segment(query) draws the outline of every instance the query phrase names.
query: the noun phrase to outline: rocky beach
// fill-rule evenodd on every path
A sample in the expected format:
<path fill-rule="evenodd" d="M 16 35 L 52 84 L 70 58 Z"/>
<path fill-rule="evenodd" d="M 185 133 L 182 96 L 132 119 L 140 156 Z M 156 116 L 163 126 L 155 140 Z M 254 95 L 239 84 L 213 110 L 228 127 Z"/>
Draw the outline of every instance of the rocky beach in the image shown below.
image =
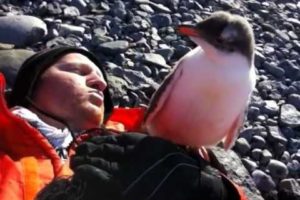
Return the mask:
<path fill-rule="evenodd" d="M 109 83 L 115 106 L 128 107 L 147 105 L 153 93 L 178 60 L 195 46 L 187 37 L 182 37 L 176 33 L 176 26 L 180 24 L 194 24 L 205 18 L 215 11 L 222 10 L 241 15 L 248 19 L 253 28 L 256 42 L 255 63 L 257 75 L 257 84 L 249 105 L 247 118 L 232 151 L 226 152 L 219 148 L 214 149 L 216 158 L 222 163 L 224 168 L 232 178 L 246 188 L 249 199 L 284 200 L 300 200 L 300 1 L 292 0 L 257 1 L 253 0 L 240 1 L 236 0 L 85 0 L 47 0 L 43 1 L 15 0 L 0 0 L 0 72 L 5 74 L 8 90 L 10 89 L 18 69 L 22 62 L 35 51 L 59 45 L 68 45 L 82 47 L 94 52 L 103 64 L 109 75 Z"/>

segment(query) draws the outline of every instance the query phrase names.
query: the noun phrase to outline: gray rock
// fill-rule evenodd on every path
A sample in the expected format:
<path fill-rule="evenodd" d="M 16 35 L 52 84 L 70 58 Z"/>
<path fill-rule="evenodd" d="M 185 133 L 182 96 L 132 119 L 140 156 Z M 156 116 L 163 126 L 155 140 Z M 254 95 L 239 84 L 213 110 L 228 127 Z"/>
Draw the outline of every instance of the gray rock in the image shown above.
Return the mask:
<path fill-rule="evenodd" d="M 43 37 L 47 35 L 47 28 L 45 23 L 41 20 L 35 17 L 31 16 L 6 16 L 4 17 L 0 17 L 0 42 L 2 43 L 6 43 L 13 44 L 17 46 L 23 46 L 30 45 L 41 40 Z"/>
<path fill-rule="evenodd" d="M 111 74 L 109 76 L 108 83 L 113 87 L 110 87 L 112 91 L 111 93 L 113 98 L 121 98 L 127 94 L 128 83 L 121 77 L 115 76 Z"/>
<path fill-rule="evenodd" d="M 247 140 L 244 138 L 241 138 L 237 139 L 237 140 L 234 147 L 235 150 L 242 155 L 244 155 L 248 153 L 250 151 L 251 147 Z"/>
<path fill-rule="evenodd" d="M 277 179 L 277 178 L 282 179 L 287 177 L 288 173 L 288 169 L 286 165 L 284 163 L 274 159 L 271 159 L 268 165 L 267 164 L 267 168 L 270 172 L 271 177 Z"/>
<path fill-rule="evenodd" d="M 85 28 L 84 28 L 80 26 L 76 26 L 67 24 L 61 24 L 59 27 L 59 32 L 61 36 L 66 36 L 70 34 L 73 34 L 79 36 L 83 36 L 85 31 Z"/>
<path fill-rule="evenodd" d="M 293 154 L 292 154 L 291 158 L 294 160 L 298 160 L 296 161 L 300 162 L 300 151 L 297 152 Z"/>
<path fill-rule="evenodd" d="M 267 70 L 273 75 L 278 78 L 282 78 L 284 76 L 285 72 L 282 68 L 278 67 L 277 66 L 275 62 L 270 62 L 272 63 L 266 62 L 262 65 L 265 67 L 266 71 Z"/>
<path fill-rule="evenodd" d="M 250 173 L 256 169 L 257 169 L 258 166 L 257 165 L 254 161 L 250 160 L 251 159 L 242 158 L 242 162 L 246 168 Z"/>
<path fill-rule="evenodd" d="M 298 94 L 292 94 L 288 96 L 287 103 L 288 103 L 294 106 L 300 111 L 300 95 Z"/>
<path fill-rule="evenodd" d="M 273 143 L 280 143 L 285 145 L 287 143 L 287 139 L 285 138 L 281 132 L 281 131 L 278 126 L 269 126 L 268 129 L 268 133 L 269 133 L 268 137 L 268 141 L 272 142 Z"/>
<path fill-rule="evenodd" d="M 271 190 L 275 189 L 276 186 L 274 182 L 271 177 L 264 172 L 258 169 L 254 171 L 253 171 L 251 175 L 252 175 L 253 180 L 255 183 L 257 187 L 260 191 L 267 192 Z"/>
<path fill-rule="evenodd" d="M 1 59 L 0 66 L 0 72 L 4 74 L 6 81 L 6 88 L 9 89 L 11 88 L 13 84 L 16 77 L 16 75 L 20 67 L 25 60 L 34 54 L 34 52 L 29 50 L 21 49 L 14 49 L 10 50 L 0 50 L 0 61 Z"/>
<path fill-rule="evenodd" d="M 58 2 L 55 2 L 47 4 L 46 8 L 47 8 L 48 13 L 51 15 L 58 15 L 62 13 L 62 8 L 61 10 L 60 5 Z"/>
<path fill-rule="evenodd" d="M 153 7 L 148 6 L 150 5 L 144 4 L 140 4 L 139 6 L 141 10 L 142 10 L 150 14 L 153 14 L 155 11 L 151 8 Z"/>
<path fill-rule="evenodd" d="M 163 57 L 167 62 L 170 61 L 172 56 L 173 56 L 174 52 L 175 51 L 171 48 L 158 48 L 160 49 L 156 49 L 155 52 L 156 53 L 162 56 L 163 56 Z"/>
<path fill-rule="evenodd" d="M 291 162 L 287 163 L 287 167 L 289 172 L 289 175 L 292 177 L 299 177 L 300 171 L 300 164 L 298 160 L 292 160 Z"/>
<path fill-rule="evenodd" d="M 262 137 L 258 135 L 257 135 L 253 136 L 253 137 L 251 141 L 251 146 L 252 148 L 256 148 L 263 149 L 265 147 L 266 143 L 265 139 Z"/>
<path fill-rule="evenodd" d="M 273 55 L 275 51 L 275 50 L 272 46 L 266 45 L 264 47 L 264 53 L 268 56 Z"/>
<path fill-rule="evenodd" d="M 265 149 L 262 151 L 262 156 L 260 162 L 262 165 L 266 165 L 268 162 L 269 164 L 269 162 L 273 156 L 271 152 L 269 150 Z"/>
<path fill-rule="evenodd" d="M 242 186 L 245 193 L 248 199 L 259 200 L 263 200 L 259 192 L 247 170 L 243 165 L 238 155 L 234 152 L 230 150 L 226 151 L 223 149 L 217 147 L 213 147 L 212 149 L 214 157 L 216 158 L 219 163 L 222 163 L 222 167 L 225 172 L 226 172 L 228 177 L 236 183 Z"/>
<path fill-rule="evenodd" d="M 260 114 L 260 109 L 258 107 L 254 106 L 250 106 L 248 109 L 247 115 L 247 119 L 250 120 L 255 120 Z"/>
<path fill-rule="evenodd" d="M 184 45 L 179 44 L 181 45 L 176 45 L 175 48 L 175 54 L 177 59 L 178 57 L 178 59 L 185 55 L 187 53 L 191 50 L 191 48 Z"/>
<path fill-rule="evenodd" d="M 256 148 L 252 150 L 251 153 L 251 158 L 255 161 L 259 161 L 261 158 L 262 154 L 262 150 L 257 148 Z"/>
<path fill-rule="evenodd" d="M 147 64 L 155 65 L 156 67 L 163 68 L 169 68 L 171 67 L 167 65 L 165 60 L 161 55 L 153 53 L 146 53 L 142 54 L 138 54 L 136 57 L 136 60 L 139 61 L 141 61 Z"/>
<path fill-rule="evenodd" d="M 262 110 L 263 110 L 263 112 L 269 116 L 275 116 L 279 114 L 279 107 L 276 102 L 277 101 L 271 100 L 266 100 L 265 103 L 265 105 Z"/>
<path fill-rule="evenodd" d="M 84 14 L 88 12 L 88 7 L 86 2 L 84 1 L 86 0 L 71 0 L 70 3 L 70 5 L 74 6 L 79 10 L 81 14 Z"/>
<path fill-rule="evenodd" d="M 119 41 L 106 42 L 106 43 L 99 44 L 98 49 L 104 54 L 109 55 L 113 55 L 126 52 L 129 47 L 129 43 L 127 41 L 123 40 L 119 40 Z"/>
<path fill-rule="evenodd" d="M 282 155 L 281 156 L 280 161 L 286 164 L 290 161 L 291 157 L 289 152 L 288 151 L 284 151 Z"/>
<path fill-rule="evenodd" d="M 293 153 L 297 152 L 300 148 L 300 139 L 296 138 L 289 138 L 288 148 L 289 152 Z"/>
<path fill-rule="evenodd" d="M 300 198 L 300 184 L 295 180 L 297 179 L 290 178 L 288 179 L 284 179 L 280 181 L 279 186 L 279 195 L 278 193 L 279 199 L 294 200 L 299 200 Z"/>
<path fill-rule="evenodd" d="M 150 17 L 151 22 L 154 27 L 159 28 L 170 26 L 172 23 L 172 19 L 170 15 L 168 14 L 156 14 Z"/>
<path fill-rule="evenodd" d="M 292 80 L 296 80 L 298 79 L 299 81 L 300 75 L 300 71 L 299 67 L 297 67 L 294 63 L 289 60 L 284 60 L 279 63 L 278 67 L 283 68 L 285 72 L 285 76 L 292 79 Z"/>
<path fill-rule="evenodd" d="M 114 16 L 115 16 L 122 20 L 125 19 L 125 18 L 127 14 L 126 8 L 124 3 L 122 2 L 124 1 L 117 0 L 115 1 L 114 2 L 114 3 L 110 11 L 111 11 L 113 17 Z"/>
<path fill-rule="evenodd" d="M 300 126 L 300 113 L 293 105 L 289 104 L 285 104 L 281 106 L 280 113 L 280 122 L 284 125 L 289 126 L 293 128 L 298 127 Z"/>
<path fill-rule="evenodd" d="M 79 9 L 74 6 L 68 6 L 70 7 L 66 7 L 63 12 L 65 17 L 76 17 L 80 15 L 80 13 Z"/>

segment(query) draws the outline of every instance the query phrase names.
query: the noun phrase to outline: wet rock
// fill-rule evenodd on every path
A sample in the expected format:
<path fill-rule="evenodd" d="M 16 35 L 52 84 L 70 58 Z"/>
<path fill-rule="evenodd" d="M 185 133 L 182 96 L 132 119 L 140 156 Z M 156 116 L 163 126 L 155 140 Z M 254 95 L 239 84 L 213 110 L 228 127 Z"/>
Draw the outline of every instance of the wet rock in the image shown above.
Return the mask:
<path fill-rule="evenodd" d="M 273 178 L 278 178 L 283 179 L 281 178 L 286 178 L 288 174 L 288 170 L 286 165 L 283 163 L 277 160 L 273 159 L 271 159 L 267 167 L 270 172 L 270 173 Z"/>
<path fill-rule="evenodd" d="M 237 139 L 237 140 L 234 147 L 235 150 L 242 155 L 244 155 L 248 153 L 250 151 L 251 147 L 247 140 L 244 138 L 241 138 Z"/>
<path fill-rule="evenodd" d="M 267 175 L 266 173 L 261 170 L 254 170 L 251 175 L 252 175 L 253 179 L 258 189 L 261 191 L 267 192 L 271 190 L 275 189 L 276 186 L 271 176 Z"/>
<path fill-rule="evenodd" d="M 62 13 L 62 8 L 61 10 L 60 5 L 58 2 L 55 2 L 47 4 L 46 8 L 47 8 L 48 13 L 51 15 L 58 15 Z"/>
<path fill-rule="evenodd" d="M 22 47 L 26 45 L 30 45 L 36 42 L 41 40 L 47 33 L 47 28 L 45 23 L 41 20 L 35 17 L 31 16 L 7 16 L 3 17 L 0 17 L 0 42 L 13 44 L 17 46 Z"/>

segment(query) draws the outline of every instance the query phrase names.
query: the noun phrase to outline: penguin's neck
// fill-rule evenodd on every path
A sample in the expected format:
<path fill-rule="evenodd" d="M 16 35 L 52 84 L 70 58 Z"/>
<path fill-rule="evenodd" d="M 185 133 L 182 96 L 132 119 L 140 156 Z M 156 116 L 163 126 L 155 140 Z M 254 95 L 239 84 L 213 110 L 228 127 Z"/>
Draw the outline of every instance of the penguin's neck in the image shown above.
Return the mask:
<path fill-rule="evenodd" d="M 214 47 L 214 46 L 202 39 L 197 37 L 191 37 L 191 38 L 198 46 L 198 48 L 201 48 L 205 57 L 211 61 L 212 62 L 217 64 L 221 66 L 229 64 L 235 64 L 231 62 L 241 63 L 239 64 L 243 63 L 242 66 L 246 66 L 250 68 L 252 65 L 252 63 L 249 63 L 246 58 L 246 57 L 239 53 L 228 53 L 220 50 Z"/>

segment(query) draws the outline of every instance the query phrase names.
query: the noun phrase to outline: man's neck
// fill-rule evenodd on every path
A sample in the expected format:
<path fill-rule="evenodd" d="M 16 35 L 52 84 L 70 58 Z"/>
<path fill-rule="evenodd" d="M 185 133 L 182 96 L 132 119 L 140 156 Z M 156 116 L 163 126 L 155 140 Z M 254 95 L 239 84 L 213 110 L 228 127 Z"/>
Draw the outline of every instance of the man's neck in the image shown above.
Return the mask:
<path fill-rule="evenodd" d="M 47 116 L 36 109 L 32 107 L 27 108 L 32 111 L 34 113 L 44 122 L 51 126 L 55 127 L 59 129 L 63 129 L 67 126 L 62 123 L 52 118 Z"/>

